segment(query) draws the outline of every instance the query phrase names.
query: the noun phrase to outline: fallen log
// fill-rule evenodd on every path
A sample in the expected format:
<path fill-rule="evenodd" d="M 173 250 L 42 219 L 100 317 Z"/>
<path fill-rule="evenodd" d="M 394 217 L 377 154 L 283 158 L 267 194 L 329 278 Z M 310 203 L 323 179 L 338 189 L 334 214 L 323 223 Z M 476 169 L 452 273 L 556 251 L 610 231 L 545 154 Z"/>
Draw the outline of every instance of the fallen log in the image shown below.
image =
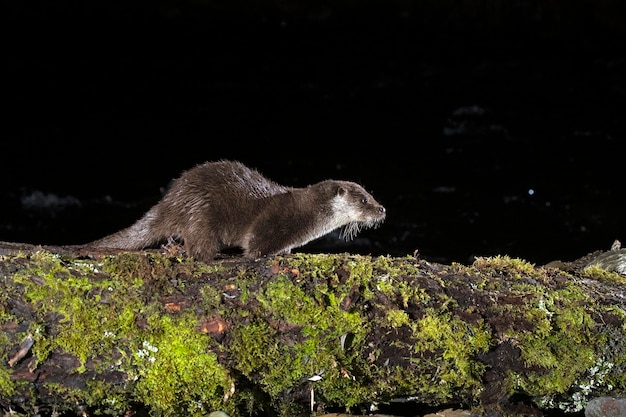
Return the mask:
<path fill-rule="evenodd" d="M 71 247 L 47 247 L 0 242 L 0 408 L 23 415 L 65 413 L 121 415 L 142 409 L 156 415 L 203 415 L 220 410 L 232 417 L 248 415 L 305 416 L 335 412 L 369 413 L 397 400 L 434 406 L 459 405 L 485 416 L 541 415 L 552 408 L 578 413 L 590 399 L 605 395 L 626 396 L 626 277 L 599 264 L 592 265 L 602 252 L 595 252 L 575 261 L 536 266 L 523 260 L 502 256 L 477 258 L 471 265 L 431 263 L 415 257 L 361 256 L 346 254 L 296 254 L 253 261 L 234 256 L 202 264 L 171 250 L 109 253 L 90 253 Z"/>

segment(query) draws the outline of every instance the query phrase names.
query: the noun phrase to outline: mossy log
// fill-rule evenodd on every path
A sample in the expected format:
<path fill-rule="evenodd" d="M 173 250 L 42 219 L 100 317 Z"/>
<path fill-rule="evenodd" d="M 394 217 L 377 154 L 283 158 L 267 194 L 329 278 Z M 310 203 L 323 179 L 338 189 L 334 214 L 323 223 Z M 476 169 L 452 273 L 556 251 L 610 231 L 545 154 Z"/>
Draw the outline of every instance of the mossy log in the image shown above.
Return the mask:
<path fill-rule="evenodd" d="M 297 254 L 253 261 L 234 256 L 202 264 L 174 252 L 86 253 L 76 249 L 0 243 L 0 408 L 23 415 L 79 412 L 89 415 L 120 415 L 141 409 L 156 415 L 203 416 L 218 409 L 232 416 L 307 416 L 342 410 L 358 414 L 397 400 L 437 406 L 454 404 L 473 409 L 477 415 L 538 415 L 551 407 L 579 412 L 593 396 L 626 394 L 626 277 L 597 267 L 583 268 L 598 252 L 576 261 L 540 266 L 505 256 L 479 258 L 471 265 L 441 265 L 410 256 L 402 258 L 343 254 Z"/>

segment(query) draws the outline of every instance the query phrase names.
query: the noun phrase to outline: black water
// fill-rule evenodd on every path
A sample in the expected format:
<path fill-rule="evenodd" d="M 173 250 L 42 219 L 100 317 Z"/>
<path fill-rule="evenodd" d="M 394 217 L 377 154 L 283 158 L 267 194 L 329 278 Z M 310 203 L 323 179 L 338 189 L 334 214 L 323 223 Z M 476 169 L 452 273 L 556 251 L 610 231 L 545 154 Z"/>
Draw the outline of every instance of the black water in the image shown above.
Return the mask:
<path fill-rule="evenodd" d="M 387 22 L 263 19 L 242 22 L 191 20 L 181 21 L 82 25 L 80 30 L 68 31 L 49 23 L 32 22 L 23 32 L 38 27 L 33 40 L 20 39 L 6 51 L 5 121 L 0 152 L 0 240 L 47 244 L 83 243 L 128 225 L 158 200 L 169 180 L 196 163 L 223 158 L 240 159 L 282 184 L 301 186 L 327 178 L 360 181 L 388 210 L 388 219 L 379 229 L 363 231 L 357 240 L 340 246 L 334 235 L 302 249 L 313 251 L 343 251 L 400 256 L 416 251 L 428 260 L 470 262 L 474 256 L 504 254 L 542 263 L 557 259 L 572 260 L 598 249 L 608 249 L 615 238 L 626 242 L 624 207 L 624 156 L 626 133 L 626 63 L 622 39 L 611 35 L 535 36 L 531 32 L 427 31 L 406 18 Z"/>

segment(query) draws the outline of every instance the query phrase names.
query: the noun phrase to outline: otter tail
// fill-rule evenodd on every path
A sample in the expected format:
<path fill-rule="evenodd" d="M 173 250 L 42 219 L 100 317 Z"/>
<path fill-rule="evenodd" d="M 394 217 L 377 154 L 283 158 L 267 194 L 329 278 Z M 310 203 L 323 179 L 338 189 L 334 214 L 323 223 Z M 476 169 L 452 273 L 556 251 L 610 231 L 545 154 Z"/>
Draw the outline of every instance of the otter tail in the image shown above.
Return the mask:
<path fill-rule="evenodd" d="M 154 235 L 152 226 L 152 222 L 156 216 L 156 209 L 153 207 L 141 218 L 132 225 L 115 233 L 106 236 L 100 239 L 91 242 L 82 246 L 93 248 L 105 248 L 129 250 L 140 250 L 152 246 L 165 237 Z"/>

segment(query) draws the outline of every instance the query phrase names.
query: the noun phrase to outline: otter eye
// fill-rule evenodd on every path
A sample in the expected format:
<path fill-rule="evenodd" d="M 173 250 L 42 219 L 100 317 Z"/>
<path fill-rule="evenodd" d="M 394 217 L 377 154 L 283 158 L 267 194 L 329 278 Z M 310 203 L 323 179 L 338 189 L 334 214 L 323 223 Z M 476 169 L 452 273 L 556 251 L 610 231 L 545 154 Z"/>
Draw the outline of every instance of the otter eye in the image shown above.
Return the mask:
<path fill-rule="evenodd" d="M 362 204 L 368 204 L 368 199 L 366 198 L 362 198 L 361 201 Z"/>

